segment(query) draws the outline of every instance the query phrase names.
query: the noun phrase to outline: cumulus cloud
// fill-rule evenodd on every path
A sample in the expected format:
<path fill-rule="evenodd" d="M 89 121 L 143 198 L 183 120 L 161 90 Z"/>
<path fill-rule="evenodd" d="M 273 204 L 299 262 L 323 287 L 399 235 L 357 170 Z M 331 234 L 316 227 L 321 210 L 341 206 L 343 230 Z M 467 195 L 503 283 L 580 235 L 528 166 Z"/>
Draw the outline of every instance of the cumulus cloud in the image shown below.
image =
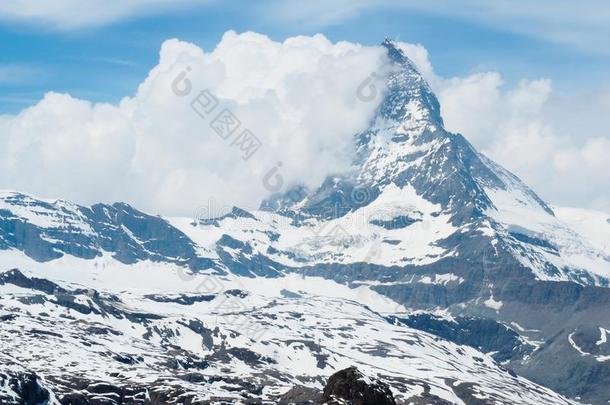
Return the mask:
<path fill-rule="evenodd" d="M 359 83 L 373 71 L 384 72 L 386 53 L 379 47 L 365 47 L 347 42 L 331 43 L 322 35 L 290 38 L 283 42 L 275 42 L 260 34 L 227 32 L 215 49 L 207 52 L 192 43 L 169 40 L 162 45 L 159 62 L 140 85 L 135 95 L 122 100 L 119 105 L 95 104 L 63 94 L 49 93 L 40 102 L 17 115 L 0 117 L 0 186 L 52 197 L 61 197 L 84 203 L 123 200 L 152 212 L 189 215 L 213 198 L 221 206 L 233 204 L 252 208 L 270 193 L 262 180 L 272 167 L 281 164 L 280 171 L 283 189 L 300 180 L 315 187 L 327 174 L 349 169 L 353 154 L 352 136 L 366 127 L 377 106 L 374 102 L 364 103 L 355 96 Z M 224 140 L 209 124 L 225 108 L 242 123 L 233 135 Z M 219 102 L 210 115 L 192 108 L 191 102 L 205 89 Z M 246 128 L 263 145 L 249 159 L 236 141 Z M 189 95 L 179 95 L 171 89 L 175 80 L 180 91 L 188 84 L 177 77 L 184 72 L 190 89 Z"/>

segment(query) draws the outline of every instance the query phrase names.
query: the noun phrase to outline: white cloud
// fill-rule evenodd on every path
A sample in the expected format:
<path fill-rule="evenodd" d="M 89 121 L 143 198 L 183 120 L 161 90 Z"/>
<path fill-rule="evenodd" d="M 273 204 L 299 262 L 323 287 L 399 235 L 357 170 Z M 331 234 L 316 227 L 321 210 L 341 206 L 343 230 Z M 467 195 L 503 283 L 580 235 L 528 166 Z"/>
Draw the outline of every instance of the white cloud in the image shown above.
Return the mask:
<path fill-rule="evenodd" d="M 383 72 L 385 53 L 380 47 L 367 47 L 345 42 L 333 44 L 322 35 L 290 38 L 279 44 L 260 34 L 227 32 L 214 51 L 206 52 L 192 44 L 170 39 L 162 45 L 159 61 L 139 87 L 135 96 L 123 99 L 119 105 L 94 104 L 63 94 L 49 93 L 40 102 L 17 115 L 0 117 L 0 188 L 12 188 L 45 196 L 65 198 L 85 203 L 124 200 L 151 212 L 190 215 L 212 197 L 221 205 L 232 204 L 254 208 L 268 193 L 262 182 L 263 176 L 278 162 L 282 162 L 281 173 L 285 186 L 302 179 L 313 186 L 321 182 L 327 174 L 347 169 L 352 160 L 352 135 L 366 127 L 376 107 L 375 103 L 364 103 L 356 97 L 357 86 L 373 71 Z M 243 123 L 238 132 L 247 127 L 264 145 L 247 162 L 242 159 L 243 153 L 232 143 L 237 133 L 228 140 L 221 139 L 210 127 L 209 122 L 225 106 Z M 212 115 L 201 118 L 189 103 L 204 89 L 209 89 L 218 99 L 220 104 Z M 171 91 L 173 80 L 188 67 L 191 71 L 188 76 L 192 89 L 188 96 L 178 96 Z"/>
<path fill-rule="evenodd" d="M 90 0 L 86 1 L 76 0 L 49 0 L 33 2 L 29 0 L 5 0 L 0 3 L 0 20 L 11 22 L 24 22 L 41 23 L 52 28 L 65 30 L 104 25 L 136 16 L 153 14 L 170 11 L 188 6 L 207 3 L 207 0 Z"/>

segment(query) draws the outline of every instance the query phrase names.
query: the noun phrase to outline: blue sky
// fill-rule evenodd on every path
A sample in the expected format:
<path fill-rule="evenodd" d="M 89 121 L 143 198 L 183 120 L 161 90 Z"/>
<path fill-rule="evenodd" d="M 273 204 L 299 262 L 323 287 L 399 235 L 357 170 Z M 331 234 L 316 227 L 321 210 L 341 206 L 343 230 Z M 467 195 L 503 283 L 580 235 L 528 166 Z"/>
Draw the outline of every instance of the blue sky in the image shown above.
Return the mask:
<path fill-rule="evenodd" d="M 207 50 L 214 47 L 225 31 L 231 29 L 241 32 L 250 30 L 266 34 L 276 41 L 300 34 L 308 35 L 321 32 L 333 41 L 346 40 L 370 45 L 380 43 L 386 36 L 410 43 L 421 43 L 428 50 L 437 73 L 444 77 L 461 76 L 477 71 L 498 70 L 507 81 L 545 77 L 553 80 L 554 89 L 567 94 L 587 92 L 610 80 L 610 52 L 602 46 L 597 50 L 589 37 L 593 35 L 604 35 L 610 32 L 590 22 L 587 13 L 596 14 L 596 3 L 579 2 L 582 13 L 576 13 L 568 7 L 561 11 L 561 2 L 555 2 L 552 14 L 543 8 L 537 17 L 529 16 L 527 7 L 515 16 L 502 17 L 502 9 L 481 11 L 477 1 L 453 2 L 461 11 L 452 12 L 452 5 L 441 11 L 434 7 L 399 6 L 384 2 L 313 1 L 310 6 L 272 1 L 257 2 L 237 1 L 183 1 L 180 6 L 152 5 L 138 9 L 121 11 L 107 21 L 74 22 L 73 16 L 61 16 L 62 10 L 34 16 L 21 16 L 7 5 L 0 8 L 0 40 L 0 113 L 14 113 L 40 99 L 46 91 L 66 92 L 87 100 L 115 102 L 132 93 L 157 61 L 160 44 L 166 39 L 174 37 L 194 43 Z M 581 16 L 574 28 L 566 24 L 566 33 L 540 33 L 536 28 L 570 13 Z M 473 17 L 471 10 L 478 10 L 482 16 Z"/>

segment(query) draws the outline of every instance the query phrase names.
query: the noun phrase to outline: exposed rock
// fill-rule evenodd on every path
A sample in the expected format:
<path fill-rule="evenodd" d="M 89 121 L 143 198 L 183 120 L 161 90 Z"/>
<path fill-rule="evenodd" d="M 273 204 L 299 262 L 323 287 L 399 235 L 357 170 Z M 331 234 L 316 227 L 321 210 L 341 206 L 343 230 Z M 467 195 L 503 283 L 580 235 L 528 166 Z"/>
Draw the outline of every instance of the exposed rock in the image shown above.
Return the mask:
<path fill-rule="evenodd" d="M 26 371 L 8 372 L 0 371 L 0 404 L 5 405 L 37 405 L 49 402 L 50 396 L 49 391 L 43 386 L 39 378 L 35 373 Z"/>
<path fill-rule="evenodd" d="M 280 397 L 279 402 L 280 405 L 297 405 L 316 404 L 320 404 L 322 399 L 322 392 L 319 390 L 314 388 L 303 386 L 295 386 L 288 391 Z"/>
<path fill-rule="evenodd" d="M 338 371 L 329 378 L 326 386 L 323 392 L 322 401 L 327 404 L 336 405 L 350 404 L 355 405 L 396 405 L 393 395 L 388 385 L 380 381 L 368 378 L 358 371 L 357 367 L 350 367 L 346 369 Z"/>

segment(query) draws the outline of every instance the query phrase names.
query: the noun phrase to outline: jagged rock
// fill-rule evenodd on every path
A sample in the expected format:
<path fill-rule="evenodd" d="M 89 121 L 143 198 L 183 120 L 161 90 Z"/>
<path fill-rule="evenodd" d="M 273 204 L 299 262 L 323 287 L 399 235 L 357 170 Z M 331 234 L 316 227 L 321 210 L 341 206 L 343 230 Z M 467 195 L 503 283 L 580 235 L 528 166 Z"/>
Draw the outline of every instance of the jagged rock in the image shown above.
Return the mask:
<path fill-rule="evenodd" d="M 458 316 L 451 319 L 447 319 L 427 313 L 418 313 L 399 318 L 391 316 L 388 320 L 393 323 L 398 322 L 411 327 L 431 333 L 461 345 L 467 345 L 475 348 L 485 353 L 493 353 L 493 358 L 500 362 L 528 355 L 533 351 L 534 347 L 522 341 L 519 334 L 505 325 L 491 319 Z"/>
<path fill-rule="evenodd" d="M 0 404 L 5 405 L 38 405 L 49 402 L 50 396 L 49 392 L 42 384 L 39 378 L 35 373 L 26 371 L 8 372 L 4 372 L 0 371 Z"/>
<path fill-rule="evenodd" d="M 288 391 L 280 397 L 279 402 L 280 405 L 299 405 L 316 404 L 320 404 L 322 399 L 322 393 L 319 389 L 303 386 L 295 386 Z"/>
<path fill-rule="evenodd" d="M 323 392 L 322 402 L 331 405 L 341 405 L 345 404 L 360 405 L 396 405 L 393 395 L 387 384 L 377 380 L 367 378 L 355 367 L 351 367 L 346 369 L 338 371 L 329 378 L 326 386 Z"/>

